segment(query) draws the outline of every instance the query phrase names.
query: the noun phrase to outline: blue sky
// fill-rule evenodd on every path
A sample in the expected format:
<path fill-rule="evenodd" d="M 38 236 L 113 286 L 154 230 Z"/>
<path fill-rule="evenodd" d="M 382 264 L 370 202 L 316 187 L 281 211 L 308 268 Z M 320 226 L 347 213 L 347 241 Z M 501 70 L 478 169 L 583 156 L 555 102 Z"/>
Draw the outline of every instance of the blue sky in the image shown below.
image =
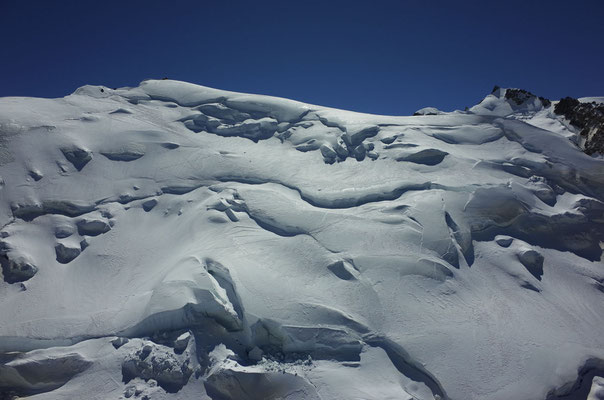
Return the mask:
<path fill-rule="evenodd" d="M 604 95 L 604 1 L 535 1 L 531 0 L 481 1 L 272 1 L 56 1 L 0 0 L 0 96 L 62 97 L 84 84 L 100 84 L 112 87 L 135 86 L 143 79 L 168 77 L 223 89 L 280 96 L 333 107 L 380 114 L 406 115 L 426 105 L 448 110 L 474 105 L 497 84 L 506 87 L 520 87 L 549 98 Z"/>

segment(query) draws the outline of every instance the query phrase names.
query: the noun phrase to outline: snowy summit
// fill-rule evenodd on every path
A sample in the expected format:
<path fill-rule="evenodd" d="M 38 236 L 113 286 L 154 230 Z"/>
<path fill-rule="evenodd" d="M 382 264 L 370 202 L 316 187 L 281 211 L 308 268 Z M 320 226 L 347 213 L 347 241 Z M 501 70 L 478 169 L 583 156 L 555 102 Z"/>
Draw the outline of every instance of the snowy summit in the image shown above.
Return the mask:
<path fill-rule="evenodd" d="M 133 88 L 83 87 L 63 99 L 0 98 L 0 399 L 26 395 L 33 399 L 262 399 L 547 400 L 602 398 L 604 367 L 604 160 L 600 155 L 604 123 L 599 122 L 603 97 L 552 102 L 522 90 L 497 88 L 468 111 L 445 112 L 427 107 L 408 117 L 380 116 L 344 111 L 277 98 L 223 91 L 171 80 L 148 80 Z"/>

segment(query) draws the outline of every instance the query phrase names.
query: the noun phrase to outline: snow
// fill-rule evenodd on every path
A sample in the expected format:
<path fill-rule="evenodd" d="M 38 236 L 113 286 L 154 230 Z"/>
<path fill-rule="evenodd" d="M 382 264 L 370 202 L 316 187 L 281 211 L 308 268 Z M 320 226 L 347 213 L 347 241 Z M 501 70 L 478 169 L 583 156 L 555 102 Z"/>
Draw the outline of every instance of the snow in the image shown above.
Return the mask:
<path fill-rule="evenodd" d="M 595 102 L 596 103 L 604 103 L 604 97 L 583 97 L 578 99 L 580 102 L 585 103 Z"/>
<path fill-rule="evenodd" d="M 587 400 L 600 400 L 604 398 L 604 379 L 601 377 L 594 377 L 591 389 L 588 398 L 587 396 Z"/>
<path fill-rule="evenodd" d="M 169 80 L 149 80 L 134 88 L 83 87 L 61 99 L 0 98 L 0 344 L 0 392 L 43 398 L 149 398 L 426 399 L 561 399 L 588 370 L 604 373 L 604 268 L 601 257 L 604 231 L 604 160 L 585 155 L 569 139 L 575 134 L 552 109 L 531 98 L 521 105 L 506 99 L 502 88 L 465 112 L 425 112 L 406 118 L 355 113 L 265 96 L 235 93 Z M 591 381 L 580 387 L 587 394 Z"/>

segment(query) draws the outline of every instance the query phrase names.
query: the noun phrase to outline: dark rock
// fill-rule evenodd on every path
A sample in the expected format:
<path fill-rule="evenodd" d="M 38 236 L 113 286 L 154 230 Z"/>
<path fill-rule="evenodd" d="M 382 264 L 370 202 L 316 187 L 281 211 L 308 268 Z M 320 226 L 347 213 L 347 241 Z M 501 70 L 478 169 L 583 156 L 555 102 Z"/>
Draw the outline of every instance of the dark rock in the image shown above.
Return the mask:
<path fill-rule="evenodd" d="M 66 264 L 73 260 L 81 253 L 81 249 L 76 247 L 68 247 L 61 243 L 58 243 L 55 247 L 56 259 L 59 263 Z"/>
<path fill-rule="evenodd" d="M 580 134 L 585 140 L 583 147 L 584 152 L 590 155 L 599 153 L 604 155 L 604 104 L 593 103 L 581 103 L 576 99 L 569 97 L 565 97 L 555 106 L 554 111 L 557 115 L 562 115 L 574 126 L 580 129 Z"/>
<path fill-rule="evenodd" d="M 107 232 L 112 228 L 106 221 L 100 220 L 92 220 L 84 219 L 77 222 L 78 233 L 81 235 L 96 236 Z"/>
<path fill-rule="evenodd" d="M 572 119 L 574 113 L 576 108 L 581 104 L 578 100 L 570 97 L 566 97 L 561 99 L 555 107 L 554 112 L 559 115 L 564 115 L 568 119 L 575 125 L 579 126 L 580 122 Z"/>
<path fill-rule="evenodd" d="M 4 278 L 5 282 L 9 283 L 13 283 L 22 282 L 31 279 L 38 271 L 37 267 L 30 263 L 24 260 L 14 260 L 10 259 L 7 255 L 0 255 L 0 264 Z"/>
<path fill-rule="evenodd" d="M 525 90 L 519 89 L 507 89 L 505 95 L 506 100 L 510 100 L 514 101 L 517 105 L 521 105 L 532 97 L 536 97 L 533 94 Z"/>
<path fill-rule="evenodd" d="M 550 100 L 542 97 L 538 97 L 532 93 L 528 91 L 521 89 L 507 89 L 505 95 L 506 100 L 511 100 L 518 105 L 521 105 L 526 102 L 535 98 L 539 99 L 544 107 L 549 107 L 551 104 Z"/>
<path fill-rule="evenodd" d="M 147 212 L 151 211 L 158 203 L 159 202 L 155 199 L 151 199 L 146 201 L 142 204 L 142 206 L 144 211 Z"/>

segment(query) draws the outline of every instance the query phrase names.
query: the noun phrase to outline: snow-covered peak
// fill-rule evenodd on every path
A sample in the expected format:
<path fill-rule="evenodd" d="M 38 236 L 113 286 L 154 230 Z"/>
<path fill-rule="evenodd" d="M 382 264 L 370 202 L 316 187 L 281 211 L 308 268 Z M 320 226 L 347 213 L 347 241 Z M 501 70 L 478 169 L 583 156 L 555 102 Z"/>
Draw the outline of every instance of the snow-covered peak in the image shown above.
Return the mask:
<path fill-rule="evenodd" d="M 548 100 L 521 89 L 516 89 L 495 87 L 492 93 L 488 95 L 478 104 L 470 108 L 469 111 L 476 114 L 504 117 L 514 114 L 524 114 L 535 113 L 551 106 L 551 102 Z"/>

